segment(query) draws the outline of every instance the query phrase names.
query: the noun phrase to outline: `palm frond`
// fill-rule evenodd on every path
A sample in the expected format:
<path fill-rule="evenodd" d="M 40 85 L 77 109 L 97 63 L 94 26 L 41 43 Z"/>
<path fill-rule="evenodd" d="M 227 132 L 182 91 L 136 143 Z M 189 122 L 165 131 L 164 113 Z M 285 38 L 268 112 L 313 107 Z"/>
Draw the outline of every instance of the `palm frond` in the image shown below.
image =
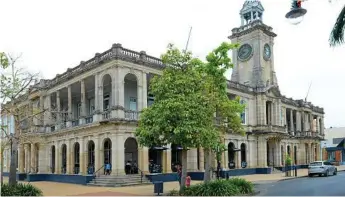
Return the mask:
<path fill-rule="evenodd" d="M 345 19 L 345 6 L 344 6 L 339 15 L 337 19 L 335 24 L 334 25 L 330 35 L 329 42 L 331 47 L 336 47 L 334 46 L 340 45 L 344 43 Z"/>

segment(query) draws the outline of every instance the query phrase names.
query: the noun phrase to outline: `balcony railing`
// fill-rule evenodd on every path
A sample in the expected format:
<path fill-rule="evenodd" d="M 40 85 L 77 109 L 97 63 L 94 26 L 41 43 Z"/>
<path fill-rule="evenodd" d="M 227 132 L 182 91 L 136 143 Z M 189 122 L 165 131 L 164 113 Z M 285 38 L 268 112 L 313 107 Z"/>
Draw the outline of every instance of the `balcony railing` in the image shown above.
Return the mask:
<path fill-rule="evenodd" d="M 125 110 L 125 119 L 130 120 L 138 120 L 138 112 L 136 111 L 127 110 L 126 112 Z"/>
<path fill-rule="evenodd" d="M 102 113 L 102 119 L 104 120 L 112 118 L 111 117 L 110 111 L 106 111 Z"/>
<path fill-rule="evenodd" d="M 86 124 L 89 124 L 93 122 L 93 117 L 91 114 L 89 117 L 88 115 L 85 119 Z"/>
<path fill-rule="evenodd" d="M 79 126 L 79 120 L 73 120 L 72 123 L 72 127 Z"/>

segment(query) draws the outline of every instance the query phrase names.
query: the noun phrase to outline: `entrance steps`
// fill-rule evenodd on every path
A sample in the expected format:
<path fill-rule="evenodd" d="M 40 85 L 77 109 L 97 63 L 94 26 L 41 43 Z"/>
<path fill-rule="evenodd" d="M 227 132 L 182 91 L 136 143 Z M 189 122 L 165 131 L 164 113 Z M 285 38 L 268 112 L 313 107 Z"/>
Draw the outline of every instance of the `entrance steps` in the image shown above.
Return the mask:
<path fill-rule="evenodd" d="M 142 178 L 140 174 L 132 174 L 130 175 L 101 175 L 98 177 L 97 177 L 88 183 L 87 185 L 91 186 L 110 187 L 116 187 L 133 186 L 138 185 L 151 184 L 151 183 L 144 175 Z"/>
<path fill-rule="evenodd" d="M 281 169 L 281 168 L 274 167 L 270 167 L 272 168 L 271 174 L 278 174 L 283 173 Z"/>

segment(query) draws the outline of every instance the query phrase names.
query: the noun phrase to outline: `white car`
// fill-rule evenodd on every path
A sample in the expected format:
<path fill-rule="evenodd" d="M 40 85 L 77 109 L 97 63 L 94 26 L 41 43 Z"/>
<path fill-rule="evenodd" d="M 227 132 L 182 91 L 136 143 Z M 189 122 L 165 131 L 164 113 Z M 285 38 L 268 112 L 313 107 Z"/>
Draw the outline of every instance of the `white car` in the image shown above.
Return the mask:
<path fill-rule="evenodd" d="M 337 175 L 337 169 L 331 162 L 325 161 L 317 161 L 310 163 L 308 169 L 308 176 L 311 177 L 316 174 L 320 176 L 325 175 L 323 176 L 333 175 Z"/>

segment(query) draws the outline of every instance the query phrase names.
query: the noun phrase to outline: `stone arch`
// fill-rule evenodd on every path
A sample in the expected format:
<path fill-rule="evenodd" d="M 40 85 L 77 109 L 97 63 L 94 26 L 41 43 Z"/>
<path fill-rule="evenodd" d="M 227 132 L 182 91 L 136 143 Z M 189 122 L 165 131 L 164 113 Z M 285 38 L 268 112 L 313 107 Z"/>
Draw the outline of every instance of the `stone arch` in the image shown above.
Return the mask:
<path fill-rule="evenodd" d="M 88 152 L 87 153 L 88 157 L 87 162 L 87 173 L 89 174 L 93 174 L 95 166 L 95 144 L 93 140 L 89 140 L 87 144 L 87 148 Z"/>
<path fill-rule="evenodd" d="M 138 85 L 139 83 L 138 78 L 135 74 L 131 73 L 127 73 L 124 77 L 124 99 L 125 109 L 132 111 L 137 111 L 138 109 Z M 130 117 L 125 117 L 128 118 Z"/>
<path fill-rule="evenodd" d="M 110 138 L 105 138 L 103 141 L 103 153 L 104 151 L 103 156 L 104 160 L 103 161 L 104 165 L 108 163 L 112 164 L 112 142 Z"/>
<path fill-rule="evenodd" d="M 62 174 L 66 174 L 67 170 L 67 146 L 66 144 L 62 144 L 61 147 L 61 172 Z"/>
<path fill-rule="evenodd" d="M 54 145 L 52 145 L 51 148 L 51 163 L 50 170 L 51 168 L 51 173 L 55 173 L 55 168 L 56 154 L 56 150 Z"/>
<path fill-rule="evenodd" d="M 246 156 L 247 156 L 246 151 L 246 144 L 244 143 L 242 143 L 240 147 L 241 155 L 241 162 L 246 162 L 247 161 Z"/>
<path fill-rule="evenodd" d="M 182 147 L 180 145 L 172 144 L 171 145 L 171 166 L 172 164 L 171 169 L 174 172 L 178 171 L 177 170 L 176 165 L 182 165 Z"/>
<path fill-rule="evenodd" d="M 138 169 L 134 169 L 138 167 L 134 167 L 137 166 L 138 166 L 138 144 L 135 138 L 131 137 L 127 138 L 124 144 L 125 162 L 126 162 L 125 169 L 126 174 L 129 174 L 138 173 Z"/>
<path fill-rule="evenodd" d="M 79 174 L 80 170 L 80 144 L 77 142 L 75 142 L 73 148 L 73 154 L 74 160 L 73 173 L 75 174 Z"/>
<path fill-rule="evenodd" d="M 112 88 L 112 80 L 111 75 L 108 74 L 104 74 L 102 78 L 102 83 L 103 101 L 103 109 L 104 111 L 108 110 L 111 106 Z"/>
<path fill-rule="evenodd" d="M 228 162 L 228 167 L 231 169 L 235 168 L 236 164 L 235 159 L 235 144 L 233 142 L 229 142 L 228 147 L 228 158 L 229 164 Z"/>

